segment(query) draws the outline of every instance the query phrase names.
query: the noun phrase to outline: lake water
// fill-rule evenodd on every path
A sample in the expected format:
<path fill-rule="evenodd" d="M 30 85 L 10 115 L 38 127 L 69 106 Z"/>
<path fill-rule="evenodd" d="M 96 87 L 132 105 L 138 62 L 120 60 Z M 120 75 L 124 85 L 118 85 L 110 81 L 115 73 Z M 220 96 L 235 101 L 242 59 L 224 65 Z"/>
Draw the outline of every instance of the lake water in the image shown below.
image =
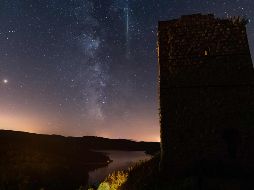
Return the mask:
<path fill-rule="evenodd" d="M 89 184 L 97 184 L 104 180 L 109 174 L 115 171 L 120 170 L 128 169 L 129 167 L 133 165 L 137 162 L 141 160 L 147 160 L 151 158 L 151 156 L 144 153 L 146 152 L 143 151 L 99 151 L 101 152 L 105 152 L 110 158 L 113 162 L 111 162 L 108 166 L 89 172 Z"/>

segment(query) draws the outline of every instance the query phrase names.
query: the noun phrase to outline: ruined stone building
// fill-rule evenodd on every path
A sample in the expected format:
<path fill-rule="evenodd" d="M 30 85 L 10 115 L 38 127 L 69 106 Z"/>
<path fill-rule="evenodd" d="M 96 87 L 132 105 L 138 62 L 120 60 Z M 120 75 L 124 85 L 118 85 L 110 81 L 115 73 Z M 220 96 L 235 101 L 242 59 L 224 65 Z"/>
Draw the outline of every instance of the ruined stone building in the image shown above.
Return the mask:
<path fill-rule="evenodd" d="M 161 133 L 161 145 L 162 149 L 161 158 L 161 165 L 164 170 L 169 173 L 179 174 L 203 163 L 213 163 L 232 164 L 247 167 L 253 166 L 254 156 L 254 72 L 246 32 L 246 20 L 238 18 L 226 19 L 220 19 L 216 18 L 212 15 L 208 15 L 194 14 L 196 15 L 182 16 L 179 20 L 159 21 L 158 34 L 159 78 Z"/>

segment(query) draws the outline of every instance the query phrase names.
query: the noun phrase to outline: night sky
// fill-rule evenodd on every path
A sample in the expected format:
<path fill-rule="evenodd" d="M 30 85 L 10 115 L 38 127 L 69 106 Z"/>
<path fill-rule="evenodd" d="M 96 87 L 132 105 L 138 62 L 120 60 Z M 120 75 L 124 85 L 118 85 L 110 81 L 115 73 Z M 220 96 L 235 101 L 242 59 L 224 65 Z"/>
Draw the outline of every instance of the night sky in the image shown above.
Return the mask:
<path fill-rule="evenodd" d="M 254 49 L 254 0 L 191 0 L 72 0 L 0 0 L 0 122 L 0 128 L 5 129 L 72 136 L 96 135 L 113 138 L 124 138 L 149 141 L 159 141 L 159 126 L 157 80 L 157 64 L 156 49 L 157 27 L 158 20 L 166 20 L 177 18 L 183 14 L 204 13 L 214 13 L 216 17 L 245 16 L 251 20 L 247 27 L 250 46 L 252 54 Z"/>

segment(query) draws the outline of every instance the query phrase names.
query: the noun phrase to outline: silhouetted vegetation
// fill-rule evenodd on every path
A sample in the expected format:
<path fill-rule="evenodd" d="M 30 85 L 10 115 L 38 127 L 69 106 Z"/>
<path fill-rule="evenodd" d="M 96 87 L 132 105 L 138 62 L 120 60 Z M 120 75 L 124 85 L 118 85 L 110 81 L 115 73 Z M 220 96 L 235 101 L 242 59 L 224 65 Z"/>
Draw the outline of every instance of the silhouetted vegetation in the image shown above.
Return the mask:
<path fill-rule="evenodd" d="M 246 16 L 242 17 L 238 16 L 234 16 L 229 19 L 236 25 L 241 24 L 245 25 L 249 23 L 250 21 Z"/>
<path fill-rule="evenodd" d="M 141 150 L 149 152 L 152 152 L 159 149 L 159 143 L 132 142 L 132 141 L 119 139 L 115 140 L 98 137 L 65 137 L 57 135 L 43 135 L 21 132 L 2 130 L 0 133 L 0 189 L 37 189 L 44 188 L 45 190 L 52 189 L 78 189 L 81 187 L 87 190 L 88 172 L 100 167 L 106 166 L 109 160 L 108 156 L 101 152 L 96 152 L 93 150 Z"/>
<path fill-rule="evenodd" d="M 237 164 L 233 162 L 230 164 L 222 162 L 203 162 L 193 166 L 185 175 L 177 176 L 168 176 L 163 173 L 159 170 L 160 157 L 159 154 L 149 161 L 141 162 L 134 167 L 129 170 L 125 181 L 118 190 L 219 190 L 217 189 L 230 190 L 253 189 L 253 175 L 252 170 L 249 170 L 249 168 L 244 168 Z"/>
<path fill-rule="evenodd" d="M 159 173 L 159 166 L 160 154 L 156 154 L 151 160 L 146 161 L 142 161 L 138 163 L 134 166 L 130 168 L 128 172 L 128 176 L 126 180 L 122 185 L 120 189 L 123 190 L 152 190 L 161 189 L 163 184 L 162 183 Z"/>
<path fill-rule="evenodd" d="M 150 189 L 154 189 L 152 188 L 148 188 L 147 185 L 148 184 L 158 185 L 160 183 L 154 183 L 159 180 L 160 180 L 159 175 L 158 167 L 159 161 L 159 154 L 158 152 L 151 160 L 145 161 L 141 161 L 126 170 L 120 171 L 116 171 L 111 174 L 109 174 L 107 178 L 102 182 L 101 183 L 98 188 L 95 187 L 88 190 L 123 190 Z"/>

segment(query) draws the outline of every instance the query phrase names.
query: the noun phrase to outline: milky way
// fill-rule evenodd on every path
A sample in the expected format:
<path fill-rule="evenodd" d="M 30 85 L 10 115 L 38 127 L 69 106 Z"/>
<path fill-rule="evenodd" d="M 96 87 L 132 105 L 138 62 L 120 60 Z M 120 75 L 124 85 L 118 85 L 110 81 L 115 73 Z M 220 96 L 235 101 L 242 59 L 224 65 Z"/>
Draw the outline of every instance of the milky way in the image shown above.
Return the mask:
<path fill-rule="evenodd" d="M 250 46 L 252 54 L 254 49 L 254 30 L 253 13 L 254 2 L 250 0 L 188 0 L 184 1 L 152 0 L 145 1 L 127 0 L 65 0 L 1 0 L 0 5 L 0 82 L 0 128 L 43 133 L 52 133 L 77 136 L 88 135 L 97 135 L 115 138 L 130 138 L 138 140 L 159 140 L 159 126 L 157 80 L 157 57 L 156 52 L 157 26 L 158 20 L 167 20 L 177 18 L 184 14 L 203 13 L 214 13 L 217 17 L 246 16 L 250 21 L 247 27 Z"/>
<path fill-rule="evenodd" d="M 81 33 L 72 40 L 73 43 L 77 45 L 77 49 L 80 51 L 81 55 L 79 70 L 77 72 L 77 76 L 75 79 L 80 90 L 80 94 L 77 94 L 80 99 L 80 110 L 81 118 L 87 120 L 100 120 L 104 119 L 104 113 L 102 108 L 102 104 L 105 104 L 107 99 L 104 91 L 107 86 L 107 81 L 108 75 L 106 67 L 108 63 L 99 56 L 100 51 L 102 47 L 103 43 L 101 39 L 102 37 L 100 33 L 99 23 L 97 19 L 92 15 L 94 8 L 93 3 L 87 1 L 83 3 L 78 7 L 75 7 L 74 12 L 77 19 L 77 23 L 81 23 L 85 30 L 81 30 Z"/>

